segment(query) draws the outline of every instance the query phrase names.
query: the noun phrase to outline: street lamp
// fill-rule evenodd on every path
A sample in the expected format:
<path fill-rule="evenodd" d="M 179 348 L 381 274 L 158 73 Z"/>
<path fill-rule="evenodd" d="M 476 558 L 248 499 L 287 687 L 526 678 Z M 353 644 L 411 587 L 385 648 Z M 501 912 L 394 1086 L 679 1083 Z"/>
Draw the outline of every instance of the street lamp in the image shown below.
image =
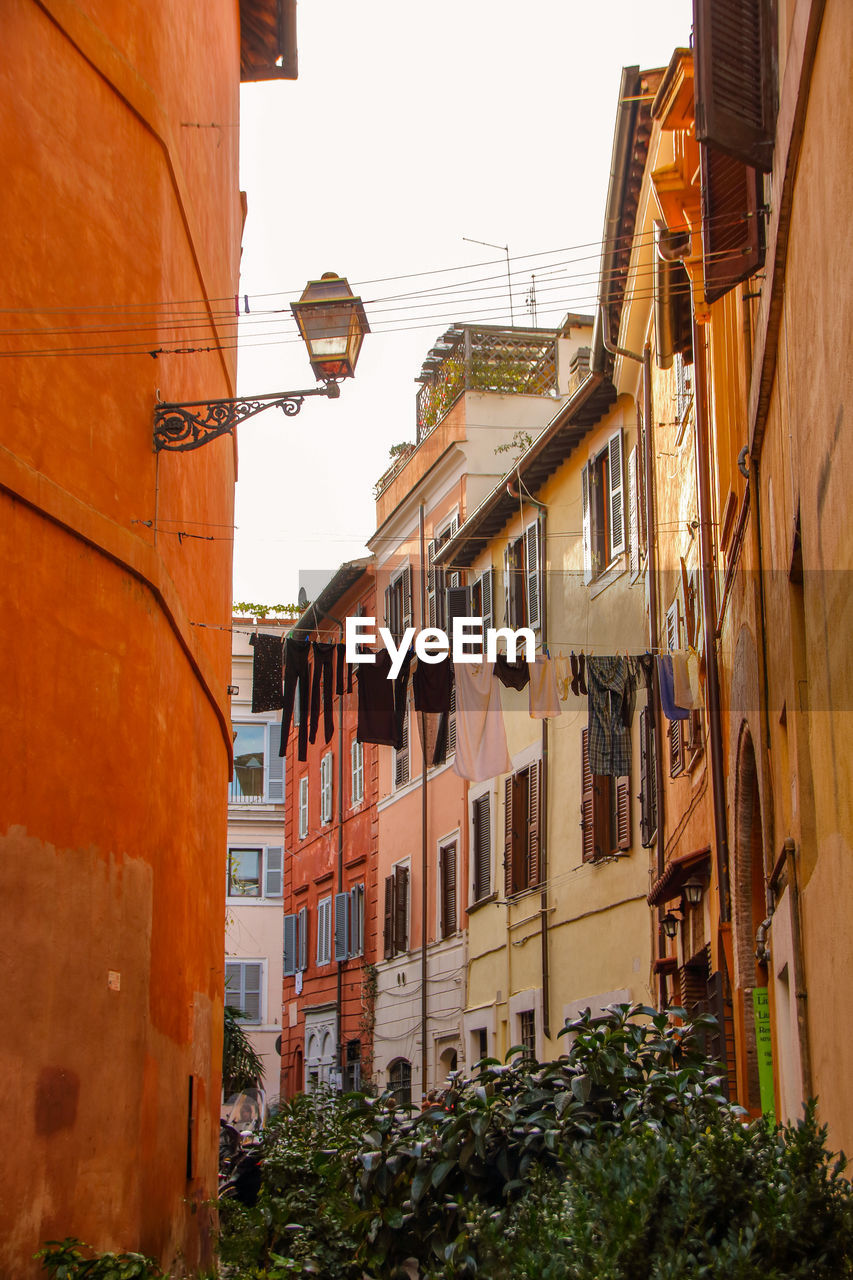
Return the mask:
<path fill-rule="evenodd" d="M 270 407 L 280 407 L 289 418 L 299 413 L 305 397 L 321 395 L 336 399 L 340 395 L 339 380 L 353 376 L 364 336 L 370 329 L 361 299 L 354 296 L 348 282 L 334 273 L 325 273 L 320 280 L 309 281 L 299 302 L 291 304 L 301 335 L 307 346 L 312 370 L 322 386 L 300 391 L 263 394 L 255 397 L 158 404 L 154 411 L 154 450 L 186 451 L 198 448 L 215 438 L 232 432 L 236 425 Z"/>
<path fill-rule="evenodd" d="M 671 910 L 662 917 L 661 923 L 666 936 L 672 940 L 677 936 L 679 922 L 678 918 Z"/>
<path fill-rule="evenodd" d="M 695 876 L 687 880 L 683 886 L 683 893 L 687 903 L 691 906 L 697 906 L 701 901 L 704 891 L 704 883 L 701 877 Z"/>

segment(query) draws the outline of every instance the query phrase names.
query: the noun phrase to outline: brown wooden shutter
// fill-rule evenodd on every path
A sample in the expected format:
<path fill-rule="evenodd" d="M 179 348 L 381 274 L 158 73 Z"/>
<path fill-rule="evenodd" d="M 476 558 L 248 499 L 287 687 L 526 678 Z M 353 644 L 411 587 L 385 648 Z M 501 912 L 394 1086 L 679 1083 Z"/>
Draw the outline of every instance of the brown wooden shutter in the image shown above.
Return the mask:
<path fill-rule="evenodd" d="M 644 848 L 651 847 L 656 831 L 656 778 L 655 733 L 652 709 L 647 706 L 642 709 L 640 716 L 640 739 L 641 785 L 640 793 L 641 809 L 641 842 Z"/>
<path fill-rule="evenodd" d="M 409 871 L 407 867 L 397 866 L 395 870 L 394 934 L 395 951 L 408 951 L 408 908 L 409 886 Z"/>
<path fill-rule="evenodd" d="M 505 819 L 504 840 L 505 890 L 505 896 L 510 897 L 513 892 L 513 776 L 508 776 L 505 781 L 505 800 L 504 815 Z"/>
<path fill-rule="evenodd" d="M 490 814 L 490 798 L 487 794 L 477 798 L 474 802 L 473 810 L 474 842 L 474 900 L 478 901 L 489 894 L 491 884 L 491 858 L 490 837 L 491 833 Z"/>
<path fill-rule="evenodd" d="M 452 936 L 457 930 L 457 845 L 453 842 L 441 848 L 441 933 L 444 938 Z"/>
<path fill-rule="evenodd" d="M 540 762 L 537 761 L 530 766 L 528 772 L 528 816 L 526 881 L 526 887 L 530 888 L 539 884 L 540 876 Z"/>
<path fill-rule="evenodd" d="M 743 163 L 768 172 L 772 166 L 775 119 L 772 47 L 773 18 L 770 0 L 694 0 L 695 76 L 695 116 L 697 140 L 714 146 Z"/>
<path fill-rule="evenodd" d="M 631 809 L 630 776 L 626 775 L 615 778 L 616 794 L 616 822 L 615 847 L 621 852 L 631 851 Z"/>
<path fill-rule="evenodd" d="M 703 144 L 700 148 L 704 285 L 707 300 L 711 304 L 760 269 L 764 261 L 764 225 L 756 170 L 723 153 Z"/>
<path fill-rule="evenodd" d="M 384 956 L 387 960 L 394 955 L 394 901 L 395 875 L 385 877 L 384 916 Z"/>
<path fill-rule="evenodd" d="M 583 729 L 582 734 L 582 790 L 581 813 L 582 841 L 582 860 L 586 862 L 594 859 L 596 851 L 594 778 L 590 771 L 588 745 L 588 729 Z"/>

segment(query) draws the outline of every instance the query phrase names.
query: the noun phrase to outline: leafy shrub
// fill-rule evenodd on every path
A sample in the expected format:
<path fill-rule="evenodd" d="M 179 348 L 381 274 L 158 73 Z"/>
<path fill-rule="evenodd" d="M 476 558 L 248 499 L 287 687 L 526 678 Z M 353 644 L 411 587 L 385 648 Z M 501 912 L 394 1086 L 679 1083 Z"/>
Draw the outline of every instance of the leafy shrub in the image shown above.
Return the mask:
<path fill-rule="evenodd" d="M 792 1280 L 836 1280 L 853 1275 L 853 1196 L 842 1174 L 843 1160 L 833 1164 L 811 1108 L 801 1126 L 771 1129 L 763 1121 L 745 1125 L 741 1111 L 726 1101 L 716 1066 L 704 1057 L 701 1040 L 711 1019 L 675 1026 L 669 1017 L 644 1007 L 615 1006 L 598 1019 L 586 1015 L 565 1028 L 571 1039 L 563 1058 L 542 1065 L 513 1050 L 507 1064 L 484 1059 L 471 1079 L 456 1079 L 438 1106 L 413 1115 L 401 1108 L 392 1093 L 380 1097 L 313 1095 L 286 1104 L 266 1138 L 265 1187 L 255 1210 L 223 1205 L 223 1258 L 239 1277 L 312 1275 L 332 1280 L 394 1280 L 414 1258 L 423 1280 L 456 1280 L 479 1275 L 491 1280 Z"/>
<path fill-rule="evenodd" d="M 127 1252 L 117 1253 L 96 1253 L 77 1238 L 68 1237 L 62 1241 L 50 1241 L 33 1256 L 41 1261 L 51 1280 L 165 1280 L 164 1274 L 153 1260 L 140 1253 Z"/>

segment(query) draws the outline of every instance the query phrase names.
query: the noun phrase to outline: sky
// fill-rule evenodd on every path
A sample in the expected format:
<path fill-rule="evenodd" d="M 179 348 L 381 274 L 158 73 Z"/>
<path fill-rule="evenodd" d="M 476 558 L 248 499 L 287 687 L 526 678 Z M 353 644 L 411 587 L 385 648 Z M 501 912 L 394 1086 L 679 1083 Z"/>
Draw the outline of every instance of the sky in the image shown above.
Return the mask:
<path fill-rule="evenodd" d="M 309 280 L 333 269 L 362 297 L 370 325 L 354 380 L 345 381 L 338 400 L 309 399 L 292 419 L 273 409 L 240 427 L 234 563 L 234 600 L 270 604 L 295 602 L 302 570 L 330 575 L 344 561 L 363 555 L 374 524 L 373 486 L 390 462 L 390 446 L 414 439 L 416 377 L 431 346 L 452 320 L 510 323 L 510 288 L 515 324 L 534 323 L 528 296 L 535 290 L 537 325 L 554 326 L 568 310 L 592 313 L 621 68 L 666 66 L 675 47 L 689 43 L 692 5 L 684 0 L 462 0 L 303 0 L 297 10 L 300 79 L 243 85 L 241 92 L 241 187 L 247 195 L 240 290 L 250 305 L 240 324 L 238 390 L 241 395 L 304 389 L 316 385 L 288 306 Z M 464 237 L 510 248 L 510 282 L 504 249 L 468 243 Z"/>

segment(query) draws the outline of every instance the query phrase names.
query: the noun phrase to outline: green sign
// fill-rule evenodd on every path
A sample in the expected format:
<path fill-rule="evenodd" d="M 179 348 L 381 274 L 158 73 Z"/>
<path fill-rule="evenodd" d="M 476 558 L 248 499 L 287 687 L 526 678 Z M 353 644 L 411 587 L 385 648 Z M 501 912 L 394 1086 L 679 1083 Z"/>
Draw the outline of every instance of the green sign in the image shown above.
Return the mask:
<path fill-rule="evenodd" d="M 768 989 L 764 987 L 755 987 L 752 992 L 756 1035 L 756 1044 L 761 1106 L 763 1115 L 774 1125 L 776 1121 L 773 1068 Z"/>

